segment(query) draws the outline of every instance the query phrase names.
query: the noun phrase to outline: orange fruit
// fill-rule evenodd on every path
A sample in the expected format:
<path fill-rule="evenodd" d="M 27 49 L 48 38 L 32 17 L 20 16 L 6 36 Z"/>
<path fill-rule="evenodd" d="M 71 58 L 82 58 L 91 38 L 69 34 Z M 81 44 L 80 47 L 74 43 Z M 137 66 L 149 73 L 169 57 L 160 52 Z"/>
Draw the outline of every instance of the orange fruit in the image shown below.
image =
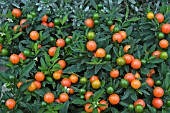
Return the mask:
<path fill-rule="evenodd" d="M 73 88 L 69 88 L 69 94 L 74 94 L 74 89 Z"/>
<path fill-rule="evenodd" d="M 123 39 L 122 35 L 119 33 L 115 33 L 112 37 L 113 42 L 117 42 L 116 41 L 119 43 L 121 43 Z"/>
<path fill-rule="evenodd" d="M 129 51 L 128 50 L 132 47 L 130 45 L 126 45 L 125 47 L 124 45 L 124 51 L 125 53 Z"/>
<path fill-rule="evenodd" d="M 16 101 L 13 99 L 9 99 L 7 100 L 6 100 L 5 104 L 8 108 L 9 109 L 11 110 L 14 109 L 15 105 L 16 105 Z"/>
<path fill-rule="evenodd" d="M 97 45 L 95 41 L 88 41 L 86 45 L 87 50 L 92 51 L 94 51 L 97 47 Z"/>
<path fill-rule="evenodd" d="M 154 86 L 154 80 L 151 78 L 147 78 L 146 81 L 149 86 L 152 87 Z"/>
<path fill-rule="evenodd" d="M 123 57 L 125 60 L 127 65 L 128 64 L 129 64 L 133 61 L 132 57 L 133 56 L 129 54 L 125 54 Z"/>
<path fill-rule="evenodd" d="M 58 39 L 56 42 L 56 46 L 60 47 L 64 47 L 65 45 L 65 40 L 63 39 Z"/>
<path fill-rule="evenodd" d="M 135 78 L 140 78 L 140 74 L 137 72 L 136 71 Z"/>
<path fill-rule="evenodd" d="M 13 54 L 10 56 L 10 60 L 12 64 L 18 64 L 20 60 L 20 58 L 17 54 Z"/>
<path fill-rule="evenodd" d="M 71 80 L 67 78 L 63 78 L 61 82 L 62 87 L 63 86 L 70 87 L 71 85 Z"/>
<path fill-rule="evenodd" d="M 36 85 L 33 81 L 30 86 L 28 88 L 29 91 L 31 92 L 35 90 L 36 90 Z"/>
<path fill-rule="evenodd" d="M 119 32 L 123 39 L 126 39 L 127 35 L 125 31 L 119 31 Z"/>
<path fill-rule="evenodd" d="M 166 34 L 170 33 L 170 24 L 163 24 L 161 27 L 161 31 Z"/>
<path fill-rule="evenodd" d="M 111 25 L 110 28 L 111 33 L 112 32 L 115 26 L 116 25 Z"/>
<path fill-rule="evenodd" d="M 155 16 L 156 19 L 157 17 L 158 22 L 161 23 L 164 21 L 164 15 L 160 13 L 157 13 Z"/>
<path fill-rule="evenodd" d="M 41 19 L 42 22 L 47 22 L 48 18 L 47 14 L 46 16 L 45 14 Z"/>
<path fill-rule="evenodd" d="M 131 73 L 127 73 L 124 77 L 124 79 L 128 80 L 129 83 L 133 81 L 134 79 L 135 81 L 135 75 Z"/>
<path fill-rule="evenodd" d="M 135 79 L 136 80 L 132 80 L 131 83 L 132 88 L 137 89 L 139 89 L 141 86 L 141 82 L 139 80 Z"/>
<path fill-rule="evenodd" d="M 162 107 L 163 106 L 163 102 L 162 99 L 158 98 L 154 98 L 152 101 L 153 108 L 154 107 L 158 109 Z"/>
<path fill-rule="evenodd" d="M 152 53 L 152 56 L 156 56 L 156 58 L 159 58 L 161 53 L 161 51 L 157 51 L 159 50 L 155 51 Z"/>
<path fill-rule="evenodd" d="M 160 39 L 159 46 L 162 48 L 166 48 L 170 45 L 169 44 L 168 40 L 164 39 L 162 39 L 161 41 Z"/>
<path fill-rule="evenodd" d="M 17 85 L 18 88 L 20 88 L 20 86 L 24 83 L 22 82 L 18 82 Z"/>
<path fill-rule="evenodd" d="M 36 31 L 31 31 L 30 34 L 30 38 L 33 40 L 38 40 L 39 36 L 39 33 Z"/>
<path fill-rule="evenodd" d="M 78 81 L 78 76 L 76 74 L 72 74 L 69 78 L 72 83 L 77 83 Z"/>
<path fill-rule="evenodd" d="M 66 67 L 66 63 L 65 60 L 60 60 L 57 62 L 60 66 L 61 69 L 62 67 L 62 69 Z"/>
<path fill-rule="evenodd" d="M 36 89 L 40 89 L 41 87 L 41 82 L 37 81 L 34 81 L 35 85 L 36 85 Z"/>
<path fill-rule="evenodd" d="M 85 104 L 84 108 L 86 112 L 91 113 L 93 111 L 93 107 L 90 108 L 91 104 L 90 103 L 86 103 L 88 104 Z"/>
<path fill-rule="evenodd" d="M 49 25 L 48 26 L 52 28 L 54 28 L 54 24 L 55 23 L 51 22 L 47 24 Z"/>
<path fill-rule="evenodd" d="M 23 59 L 21 60 L 26 60 L 26 56 L 21 52 L 18 56 L 19 56 L 19 58 Z"/>
<path fill-rule="evenodd" d="M 108 99 L 111 104 L 114 105 L 118 104 L 120 101 L 120 97 L 116 94 L 112 94 L 108 97 L 110 98 Z"/>
<path fill-rule="evenodd" d="M 54 98 L 55 98 L 53 93 L 49 92 L 47 92 L 44 96 L 44 101 L 49 104 L 53 102 L 54 102 Z"/>
<path fill-rule="evenodd" d="M 85 96 L 84 96 L 86 100 L 89 100 L 90 98 L 93 94 L 93 92 L 89 91 L 88 90 L 85 94 Z"/>
<path fill-rule="evenodd" d="M 43 25 L 47 27 L 48 27 L 48 24 L 46 22 L 42 22 L 41 25 Z"/>
<path fill-rule="evenodd" d="M 48 52 L 49 56 L 52 56 L 52 58 L 55 54 L 57 47 L 53 47 L 49 48 Z"/>
<path fill-rule="evenodd" d="M 69 98 L 68 94 L 67 93 L 64 93 L 60 94 L 59 98 L 61 102 L 66 102 Z"/>
<path fill-rule="evenodd" d="M 139 69 L 141 66 L 141 61 L 138 59 L 134 59 L 131 63 L 131 67 L 134 69 Z"/>
<path fill-rule="evenodd" d="M 57 71 L 56 70 L 53 74 L 53 78 L 56 80 L 59 80 L 61 77 L 62 75 L 63 74 Z"/>
<path fill-rule="evenodd" d="M 110 76 L 113 78 L 117 78 L 119 75 L 119 70 L 114 69 L 113 68 L 111 72 L 110 70 Z"/>
<path fill-rule="evenodd" d="M 43 81 L 45 78 L 45 76 L 43 72 L 37 72 L 35 75 L 35 79 L 38 81 Z"/>
<path fill-rule="evenodd" d="M 17 18 L 21 16 L 21 11 L 19 9 L 15 8 L 12 10 L 12 14 L 14 17 L 18 17 Z"/>
<path fill-rule="evenodd" d="M 164 90 L 160 87 L 155 87 L 153 91 L 153 95 L 156 97 L 162 97 L 164 94 Z"/>
<path fill-rule="evenodd" d="M 102 48 L 98 48 L 96 52 L 96 56 L 100 58 L 101 58 L 105 57 L 106 53 L 106 51 Z"/>
<path fill-rule="evenodd" d="M 85 21 L 85 25 L 91 28 L 94 26 L 94 21 L 90 18 L 86 20 Z"/>

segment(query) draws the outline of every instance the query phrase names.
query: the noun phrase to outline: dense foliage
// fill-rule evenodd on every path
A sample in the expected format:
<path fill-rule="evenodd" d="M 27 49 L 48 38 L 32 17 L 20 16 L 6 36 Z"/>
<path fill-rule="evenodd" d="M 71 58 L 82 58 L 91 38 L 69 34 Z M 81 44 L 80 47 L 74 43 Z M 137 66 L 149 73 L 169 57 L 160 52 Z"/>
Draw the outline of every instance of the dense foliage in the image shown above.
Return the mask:
<path fill-rule="evenodd" d="M 139 113 L 166 113 L 170 112 L 170 56 L 170 48 L 169 44 L 170 38 L 170 5 L 168 0 L 154 0 L 150 3 L 149 0 L 105 0 L 101 1 L 97 0 L 21 0 L 5 0 L 0 2 L 1 6 L 0 33 L 0 65 L 7 68 L 5 71 L 0 70 L 0 84 L 3 88 L 0 87 L 0 112 L 23 113 L 21 112 L 34 113 L 36 112 L 41 113 L 76 113 L 74 112 L 83 113 L 89 112 L 96 113 L 130 113 L 134 112 Z"/>

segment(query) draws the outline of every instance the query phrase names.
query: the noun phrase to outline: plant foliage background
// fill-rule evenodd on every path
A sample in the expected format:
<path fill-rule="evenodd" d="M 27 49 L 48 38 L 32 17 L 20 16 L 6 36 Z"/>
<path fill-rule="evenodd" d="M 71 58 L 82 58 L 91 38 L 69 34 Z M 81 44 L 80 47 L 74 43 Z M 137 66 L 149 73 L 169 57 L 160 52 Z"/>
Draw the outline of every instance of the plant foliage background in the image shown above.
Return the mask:
<path fill-rule="evenodd" d="M 0 112 L 4 112 L 7 111 L 19 113 L 26 112 L 32 113 L 39 112 L 50 112 L 69 113 L 80 112 L 84 113 L 84 105 L 87 103 L 92 103 L 97 102 L 102 99 L 108 101 L 108 108 L 101 113 L 132 113 L 128 109 L 128 105 L 133 103 L 138 99 L 144 99 L 146 106 L 143 111 L 145 113 L 166 113 L 170 112 L 170 107 L 165 103 L 170 100 L 170 57 L 165 60 L 152 56 L 152 53 L 157 50 L 164 51 L 170 56 L 170 46 L 165 49 L 160 48 L 159 43 L 160 39 L 157 38 L 157 33 L 161 31 L 161 25 L 165 23 L 170 23 L 170 5 L 168 0 L 104 0 L 100 1 L 96 0 L 2 0 L 0 3 L 0 33 L 4 40 L 1 44 L 3 49 L 5 48 L 8 54 L 2 56 L 2 50 L 0 53 L 0 65 L 9 68 L 4 72 L 0 70 L 0 84 L 5 86 L 8 90 L 3 93 L 0 86 L 1 96 L 2 96 L 0 100 Z M 57 99 L 61 93 L 68 91 L 61 85 L 62 78 L 69 78 L 69 76 L 74 73 L 79 77 L 79 81 L 75 84 L 71 84 L 71 88 L 75 91 L 73 95 L 69 95 L 69 100 L 63 103 L 54 102 L 50 104 L 45 103 L 43 98 L 45 93 L 52 92 Z M 154 108 L 151 101 L 154 97 L 152 91 L 157 85 L 151 87 L 146 83 L 147 75 L 153 68 L 155 71 L 151 78 L 156 82 L 161 82 L 159 86 L 164 89 L 164 95 L 162 98 L 164 105 L 159 109 Z M 88 51 L 86 47 L 88 40 L 86 36 L 89 31 L 95 32 L 95 36 L 94 40 L 97 44 L 97 48 L 104 48 L 107 54 L 111 54 L 111 60 L 107 60 L 104 58 L 99 58 L 95 57 L 93 52 Z M 134 69 L 129 65 L 117 66 L 116 59 L 125 55 L 126 53 L 123 49 L 127 45 L 131 46 L 127 53 L 132 55 L 136 58 L 142 60 L 142 65 L 140 69 Z M 139 79 L 142 84 L 140 88 L 135 91 L 129 84 L 127 88 L 123 88 L 120 84 L 121 79 L 123 79 L 126 73 L 134 73 L 139 72 L 141 77 Z M 126 31 L 127 38 L 120 43 L 114 42 L 112 40 L 113 31 L 112 33 L 108 24 L 110 20 L 122 30 Z M 35 80 L 35 73 L 40 71 L 45 74 L 45 80 L 41 82 L 42 86 L 41 88 L 31 92 L 27 90 L 28 86 Z M 66 40 L 68 36 L 72 36 L 71 42 L 65 44 L 64 48 L 57 47 L 54 57 L 50 57 L 48 53 L 49 48 L 56 46 L 56 40 L 60 38 Z M 31 51 L 30 55 L 24 60 L 20 59 L 20 62 L 16 65 L 12 64 L 9 59 L 11 54 L 18 54 L 27 49 Z M 114 87 L 114 93 L 119 95 L 121 101 L 116 105 L 110 105 L 108 99 L 109 95 L 106 90 L 110 86 Z M 52 75 L 56 71 L 61 69 L 57 61 L 62 59 L 66 61 L 66 66 L 63 70 L 62 77 L 60 80 L 55 80 Z M 151 11 L 155 14 L 160 13 L 164 14 L 165 19 L 163 23 L 159 24 L 155 18 L 152 20 L 147 19 L 147 13 Z M 59 19 L 59 25 L 57 25 L 53 28 L 47 27 L 41 24 L 41 19 L 45 14 L 48 15 L 48 22 L 54 22 L 55 18 Z M 99 15 L 98 23 L 91 28 L 87 27 L 84 22 L 87 18 L 92 18 L 94 13 L 98 13 Z M 96 75 L 99 77 L 101 84 L 99 89 L 93 89 L 89 80 L 91 76 Z M 13 27 L 19 24 L 20 20 L 25 18 L 28 20 L 23 25 L 29 24 L 29 26 L 20 32 L 14 32 Z M 87 91 L 92 91 L 94 94 L 90 100 L 85 100 L 79 92 L 83 88 Z M 13 110 L 9 110 L 5 105 L 5 101 L 10 98 L 16 99 L 16 105 Z M 34 41 L 30 39 L 30 32 L 34 30 L 38 31 L 40 36 L 38 40 Z M 22 14 L 19 18 L 15 18 L 11 13 L 14 7 L 21 10 Z M 120 72 L 119 77 L 115 78 L 110 77 L 110 72 L 112 69 L 116 69 Z M 80 83 L 80 78 L 85 77 L 88 79 L 87 83 L 83 84 Z M 35 12 L 37 14 L 32 18 L 27 18 L 31 12 Z M 24 82 L 19 89 L 17 87 L 17 82 Z M 166 33 L 165 38 L 170 42 L 170 35 Z M 102 4 L 102 9 L 98 8 L 98 4 Z M 93 112 L 97 113 L 97 106 Z M 42 48 L 38 48 L 39 44 L 41 44 Z M 25 80 L 31 80 L 28 82 Z"/>

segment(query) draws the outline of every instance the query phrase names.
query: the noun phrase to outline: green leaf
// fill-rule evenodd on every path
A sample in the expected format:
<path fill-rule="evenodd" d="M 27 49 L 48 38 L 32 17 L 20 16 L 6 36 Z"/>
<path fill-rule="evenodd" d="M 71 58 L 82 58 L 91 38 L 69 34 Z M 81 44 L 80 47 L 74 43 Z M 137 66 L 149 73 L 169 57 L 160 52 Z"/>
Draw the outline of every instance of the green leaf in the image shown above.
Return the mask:
<path fill-rule="evenodd" d="M 142 74 L 147 75 L 149 73 L 149 69 L 145 68 L 140 68 L 141 75 Z"/>
<path fill-rule="evenodd" d="M 103 89 L 96 91 L 93 96 L 93 100 L 95 100 L 95 101 L 99 99 L 103 94 L 105 90 Z"/>
<path fill-rule="evenodd" d="M 74 104 L 79 105 L 83 105 L 87 103 L 87 102 L 81 99 L 77 99 L 79 98 L 75 99 L 71 102 Z"/>
<path fill-rule="evenodd" d="M 169 83 L 170 78 L 170 74 L 169 71 L 166 75 L 164 82 L 165 86 L 165 87 L 168 91 L 168 89 L 170 85 L 170 81 Z"/>
<path fill-rule="evenodd" d="M 8 77 L 7 79 L 8 75 L 9 74 L 2 72 L 0 72 L 0 80 L 4 82 L 4 83 L 8 83 L 9 81 Z"/>
<path fill-rule="evenodd" d="M 64 68 L 64 73 L 68 73 L 70 72 L 74 73 L 72 72 L 77 72 L 77 65 L 73 65 L 69 67 L 65 69 Z"/>
<path fill-rule="evenodd" d="M 126 21 L 129 15 L 129 8 L 128 4 L 126 4 L 126 8 L 125 21 Z"/>
<path fill-rule="evenodd" d="M 97 107 L 93 109 L 92 113 L 98 113 Z"/>
<path fill-rule="evenodd" d="M 23 32 L 20 32 L 18 33 L 14 36 L 12 40 L 13 40 L 19 37 L 22 33 Z"/>
<path fill-rule="evenodd" d="M 109 53 L 110 50 L 113 46 L 113 44 L 108 45 L 105 49 L 107 54 L 108 53 Z"/>
<path fill-rule="evenodd" d="M 132 32 L 133 29 L 132 26 L 130 26 L 127 28 L 126 29 L 127 36 L 129 36 Z"/>
<path fill-rule="evenodd" d="M 55 108 L 53 109 L 55 110 L 59 110 L 63 108 L 64 106 L 64 104 L 57 104 Z"/>
<path fill-rule="evenodd" d="M 148 104 L 147 105 L 151 113 L 156 113 L 156 109 L 151 106 Z"/>
<path fill-rule="evenodd" d="M 159 63 L 163 62 L 163 60 L 161 59 L 154 58 L 156 59 L 149 60 L 149 63 L 154 63 L 152 64 Z"/>
<path fill-rule="evenodd" d="M 130 22 L 134 22 L 140 20 L 140 18 L 136 17 L 134 17 L 126 21 Z"/>
<path fill-rule="evenodd" d="M 51 60 L 50 57 L 46 52 L 44 55 L 46 64 L 49 66 L 51 66 L 51 62 L 50 64 Z"/>
<path fill-rule="evenodd" d="M 20 74 L 20 77 L 18 78 L 21 78 L 28 74 L 29 74 L 29 72 L 33 69 L 35 65 L 35 61 L 31 61 L 30 63 L 25 66 L 22 70 Z"/>
<path fill-rule="evenodd" d="M 102 66 L 102 68 L 108 71 L 111 71 L 112 69 L 112 68 L 111 64 L 106 64 Z"/>
<path fill-rule="evenodd" d="M 47 81 L 52 82 L 53 82 L 53 81 L 52 77 L 46 77 Z"/>
<path fill-rule="evenodd" d="M 68 19 L 68 14 L 64 16 L 62 21 L 61 22 L 62 25 L 64 25 L 64 24 Z"/>
<path fill-rule="evenodd" d="M 124 93 L 124 94 L 121 99 L 122 100 L 123 100 L 127 99 L 130 95 L 130 90 L 128 88 Z"/>
<path fill-rule="evenodd" d="M 103 67 L 101 66 L 103 65 L 99 64 L 95 66 L 95 74 L 97 74 L 97 72 Z"/>
<path fill-rule="evenodd" d="M 97 9 L 97 6 L 95 0 L 90 0 L 90 4 L 96 9 Z"/>

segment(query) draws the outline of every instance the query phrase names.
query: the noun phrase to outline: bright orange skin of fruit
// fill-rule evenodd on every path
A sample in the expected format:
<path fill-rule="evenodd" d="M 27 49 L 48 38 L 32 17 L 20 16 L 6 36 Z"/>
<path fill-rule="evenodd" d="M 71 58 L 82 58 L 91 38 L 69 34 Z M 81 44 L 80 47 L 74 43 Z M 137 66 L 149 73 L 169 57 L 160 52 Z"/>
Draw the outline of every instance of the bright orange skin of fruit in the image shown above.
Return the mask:
<path fill-rule="evenodd" d="M 147 78 L 146 81 L 149 86 L 152 87 L 154 86 L 154 80 L 151 78 Z"/>
<path fill-rule="evenodd" d="M 115 26 L 116 25 L 111 25 L 110 27 L 110 31 L 114 31 L 113 30 Z"/>
<path fill-rule="evenodd" d="M 160 13 L 157 13 L 155 16 L 156 19 L 157 17 L 158 22 L 161 23 L 164 21 L 164 15 Z"/>
<path fill-rule="evenodd" d="M 91 28 L 94 26 L 94 22 L 93 19 L 89 18 L 90 19 L 85 20 L 85 25 Z"/>
<path fill-rule="evenodd" d="M 48 51 L 49 56 L 53 57 L 55 54 L 57 47 L 51 47 Z"/>
<path fill-rule="evenodd" d="M 45 76 L 43 72 L 37 72 L 35 75 L 35 79 L 38 81 L 43 81 L 45 78 Z"/>
<path fill-rule="evenodd" d="M 153 91 L 153 95 L 156 97 L 162 97 L 164 94 L 164 90 L 160 87 L 155 87 Z"/>
<path fill-rule="evenodd" d="M 141 82 L 138 80 L 136 79 L 131 81 L 131 86 L 135 89 L 139 89 L 141 86 Z"/>
<path fill-rule="evenodd" d="M 87 50 L 92 51 L 96 50 L 97 46 L 96 42 L 91 40 L 92 41 L 88 41 L 86 45 Z"/>
<path fill-rule="evenodd" d="M 76 74 L 72 74 L 69 78 L 72 83 L 77 83 L 78 81 L 78 76 Z"/>
<path fill-rule="evenodd" d="M 23 59 L 21 60 L 26 60 L 26 56 L 21 52 L 18 56 L 19 56 L 19 58 Z"/>
<path fill-rule="evenodd" d="M 122 35 L 119 33 L 115 33 L 112 37 L 112 41 L 114 42 L 118 41 L 116 42 L 121 43 L 123 39 Z"/>
<path fill-rule="evenodd" d="M 124 51 L 125 53 L 129 51 L 128 50 L 132 47 L 130 45 L 126 45 L 125 47 L 124 45 Z"/>
<path fill-rule="evenodd" d="M 57 71 L 56 70 L 53 74 L 53 78 L 56 80 L 59 80 L 61 77 L 62 75 L 63 74 Z"/>
<path fill-rule="evenodd" d="M 28 88 L 28 89 L 31 93 L 32 91 L 36 90 L 36 85 L 33 81 L 32 83 Z"/>
<path fill-rule="evenodd" d="M 122 57 L 125 59 L 126 63 L 126 64 L 130 64 L 133 60 L 132 55 L 128 54 L 126 54 Z"/>
<path fill-rule="evenodd" d="M 169 44 L 168 40 L 164 39 L 162 39 L 161 41 L 160 39 L 159 46 L 162 48 L 166 48 L 170 45 Z"/>
<path fill-rule="evenodd" d="M 49 25 L 48 26 L 52 28 L 54 28 L 54 24 L 55 23 L 51 22 L 47 24 Z"/>
<path fill-rule="evenodd" d="M 13 54 L 10 56 L 10 60 L 12 64 L 18 64 L 20 60 L 20 58 L 17 54 Z"/>
<path fill-rule="evenodd" d="M 87 104 L 86 103 L 84 107 L 85 111 L 89 113 L 93 111 L 93 107 L 89 108 L 91 105 L 92 104 L 88 103 Z"/>
<path fill-rule="evenodd" d="M 60 47 L 64 47 L 65 45 L 65 40 L 63 39 L 58 39 L 56 42 L 56 46 Z"/>
<path fill-rule="evenodd" d="M 134 80 L 135 80 L 135 78 L 134 74 L 131 73 L 127 73 L 124 77 L 124 79 L 128 80 L 129 84 L 130 83 Z"/>
<path fill-rule="evenodd" d="M 36 31 L 31 31 L 30 34 L 30 38 L 33 40 L 38 40 L 39 36 L 39 33 Z"/>
<path fill-rule="evenodd" d="M 43 22 L 47 22 L 48 18 L 48 16 L 46 15 L 44 15 L 41 20 Z"/>
<path fill-rule="evenodd" d="M 20 22 L 20 26 L 22 26 L 22 24 L 24 24 L 27 20 L 26 19 L 22 19 Z M 25 28 L 29 26 L 29 24 L 27 24 L 22 27 Z"/>
<path fill-rule="evenodd" d="M 15 8 L 12 10 L 12 14 L 14 17 L 18 17 L 17 18 L 21 16 L 21 11 L 19 9 Z"/>
<path fill-rule="evenodd" d="M 71 86 L 71 82 L 70 79 L 66 78 L 63 78 L 61 82 L 62 87 L 63 86 L 70 87 Z"/>
<path fill-rule="evenodd" d="M 87 91 L 84 96 L 85 96 L 85 99 L 87 100 L 91 99 L 90 98 L 93 94 L 93 92 L 89 91 Z"/>
<path fill-rule="evenodd" d="M 69 98 L 68 94 L 67 93 L 64 93 L 60 94 L 59 98 L 61 102 L 66 102 Z"/>
<path fill-rule="evenodd" d="M 65 60 L 60 60 L 57 62 L 60 66 L 61 69 L 62 67 L 62 69 L 66 67 L 66 63 Z"/>
<path fill-rule="evenodd" d="M 170 24 L 163 24 L 161 27 L 161 31 L 166 34 L 170 33 Z"/>
<path fill-rule="evenodd" d="M 20 88 L 20 86 L 24 83 L 22 82 L 18 82 L 17 85 L 18 88 Z"/>
<path fill-rule="evenodd" d="M 120 97 L 116 94 L 112 94 L 108 97 L 110 98 L 108 99 L 111 104 L 114 105 L 118 104 L 120 101 Z"/>
<path fill-rule="evenodd" d="M 101 58 L 105 57 L 106 53 L 106 51 L 102 48 L 98 48 L 96 52 L 96 56 L 100 58 Z"/>
<path fill-rule="evenodd" d="M 134 59 L 131 63 L 131 67 L 134 69 L 139 69 L 141 66 L 142 65 L 140 60 L 138 59 Z"/>
<path fill-rule="evenodd" d="M 114 70 L 110 71 L 110 76 L 113 78 L 117 78 L 119 75 L 119 70 L 113 69 Z"/>
<path fill-rule="evenodd" d="M 123 39 L 126 39 L 127 35 L 125 31 L 121 31 L 119 32 Z"/>
<path fill-rule="evenodd" d="M 37 81 L 34 81 L 35 85 L 36 85 L 36 89 L 40 89 L 41 87 L 41 82 Z"/>
<path fill-rule="evenodd" d="M 8 108 L 9 109 L 11 110 L 14 109 L 15 105 L 16 105 L 16 101 L 13 99 L 8 99 L 5 103 L 5 104 Z"/>
<path fill-rule="evenodd" d="M 163 102 L 162 99 L 158 98 L 154 98 L 152 101 L 152 105 L 156 108 L 158 109 L 162 107 L 163 106 Z"/>
<path fill-rule="evenodd" d="M 44 101 L 49 104 L 53 102 L 54 102 L 54 98 L 55 98 L 53 93 L 49 92 L 45 94 L 44 97 Z"/>

